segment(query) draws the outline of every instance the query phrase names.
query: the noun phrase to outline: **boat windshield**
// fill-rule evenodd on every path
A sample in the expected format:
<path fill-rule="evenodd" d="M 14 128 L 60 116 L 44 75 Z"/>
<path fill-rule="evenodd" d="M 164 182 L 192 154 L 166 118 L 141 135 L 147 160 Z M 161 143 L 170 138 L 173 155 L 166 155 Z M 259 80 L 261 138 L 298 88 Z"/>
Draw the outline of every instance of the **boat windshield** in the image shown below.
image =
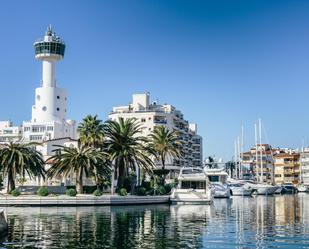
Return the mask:
<path fill-rule="evenodd" d="M 208 176 L 210 182 L 219 182 L 219 176 Z"/>
<path fill-rule="evenodd" d="M 205 189 L 206 185 L 206 182 L 202 181 L 182 181 L 181 186 L 182 189 Z"/>
<path fill-rule="evenodd" d="M 182 174 L 194 174 L 203 173 L 202 169 L 197 169 L 191 168 L 193 169 L 184 169 L 182 170 Z"/>

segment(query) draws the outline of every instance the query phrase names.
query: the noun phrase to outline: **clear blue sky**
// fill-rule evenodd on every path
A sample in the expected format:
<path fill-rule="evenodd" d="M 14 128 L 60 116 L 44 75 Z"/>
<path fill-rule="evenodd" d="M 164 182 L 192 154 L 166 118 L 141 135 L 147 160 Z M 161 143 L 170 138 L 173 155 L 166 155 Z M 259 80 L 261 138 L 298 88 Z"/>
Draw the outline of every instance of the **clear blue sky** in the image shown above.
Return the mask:
<path fill-rule="evenodd" d="M 10 119 L 18 124 L 31 118 L 31 107 L 34 101 L 34 89 L 38 86 L 41 79 L 41 63 L 34 60 L 33 43 L 35 39 L 42 37 L 48 24 L 52 24 L 57 34 L 63 38 L 67 45 L 65 59 L 58 64 L 57 75 L 59 85 L 67 89 L 69 93 L 69 117 L 78 121 L 88 114 L 98 114 L 101 119 L 105 119 L 112 106 L 129 104 L 132 93 L 149 91 L 154 99 L 158 99 L 162 103 L 171 103 L 181 110 L 189 121 L 199 123 L 199 132 L 204 138 L 204 156 L 215 154 L 227 159 L 232 156 L 234 139 L 240 132 L 241 123 L 245 125 L 245 148 L 253 144 L 254 132 L 253 124 L 260 116 L 265 126 L 264 142 L 269 142 L 275 146 L 299 147 L 303 138 L 309 137 L 309 117 L 308 113 L 309 99 L 309 1 L 262 0 L 192 1 L 113 1 L 9 1 L 0 2 L 1 57 L 0 62 L 1 107 L 0 120 Z"/>

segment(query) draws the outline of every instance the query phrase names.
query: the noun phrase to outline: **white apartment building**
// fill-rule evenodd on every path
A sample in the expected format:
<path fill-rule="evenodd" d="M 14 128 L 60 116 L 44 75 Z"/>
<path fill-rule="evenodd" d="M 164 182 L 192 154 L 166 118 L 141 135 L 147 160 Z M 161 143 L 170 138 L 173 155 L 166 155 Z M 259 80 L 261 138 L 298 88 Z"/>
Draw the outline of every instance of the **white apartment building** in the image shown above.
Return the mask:
<path fill-rule="evenodd" d="M 309 148 L 306 148 L 301 152 L 300 157 L 300 183 L 302 183 L 309 186 Z"/>
<path fill-rule="evenodd" d="M 13 126 L 13 122 L 9 121 L 0 121 L 0 143 L 17 142 L 21 140 L 22 136 L 22 127 L 20 126 Z"/>
<path fill-rule="evenodd" d="M 197 134 L 197 124 L 192 124 L 190 125 L 188 121 L 184 119 L 183 114 L 173 106 L 169 104 L 159 104 L 155 101 L 150 104 L 150 97 L 149 93 L 133 94 L 133 102 L 127 106 L 122 106 L 114 107 L 112 111 L 109 115 L 109 119 L 116 120 L 120 118 L 128 119 L 129 118 L 136 118 L 142 125 L 142 135 L 147 136 L 153 131 L 154 127 L 162 125 L 167 127 L 170 130 L 175 130 L 179 132 L 184 145 L 183 148 L 183 158 L 179 159 L 172 158 L 168 158 L 166 164 L 166 169 L 170 170 L 170 177 L 173 178 L 179 173 L 180 167 L 187 166 L 195 166 L 202 167 L 202 137 Z M 157 161 L 154 162 L 158 168 L 162 167 L 161 163 Z"/>

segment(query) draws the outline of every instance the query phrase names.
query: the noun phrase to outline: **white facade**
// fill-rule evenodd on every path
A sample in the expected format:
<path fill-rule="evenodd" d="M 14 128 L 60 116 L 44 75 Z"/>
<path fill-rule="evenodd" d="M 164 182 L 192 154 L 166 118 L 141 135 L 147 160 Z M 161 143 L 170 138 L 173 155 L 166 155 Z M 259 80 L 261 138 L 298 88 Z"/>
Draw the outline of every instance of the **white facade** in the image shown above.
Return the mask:
<path fill-rule="evenodd" d="M 0 121 L 0 143 L 17 142 L 21 140 L 22 136 L 22 127 L 20 126 L 13 126 L 13 123 L 10 121 Z"/>
<path fill-rule="evenodd" d="M 57 84 L 55 76 L 55 69 L 57 61 L 63 59 L 65 46 L 63 41 L 49 28 L 46 33 L 43 40 L 38 41 L 34 43 L 36 55 L 35 58 L 42 61 L 42 83 L 40 87 L 36 88 L 35 93 L 35 103 L 32 108 L 32 116 L 31 121 L 23 122 L 23 133 L 24 141 L 43 141 L 65 137 L 76 138 L 76 122 L 71 120 L 66 120 L 67 112 L 67 94 L 64 89 L 57 87 Z"/>
<path fill-rule="evenodd" d="M 179 173 L 180 167 L 187 166 L 202 166 L 202 138 L 196 134 L 197 132 L 197 126 L 193 124 L 189 126 L 188 121 L 183 118 L 183 114 L 173 106 L 168 104 L 161 105 L 155 102 L 150 103 L 150 97 L 148 93 L 146 94 L 134 94 L 132 103 L 127 106 L 114 107 L 112 111 L 109 115 L 109 119 L 116 120 L 120 118 L 128 119 L 129 118 L 135 118 L 141 123 L 142 135 L 147 136 L 153 131 L 154 127 L 162 125 L 166 127 L 170 130 L 175 130 L 179 132 L 184 145 L 183 150 L 184 157 L 180 160 L 172 158 L 168 158 L 166 164 L 166 169 L 170 170 L 173 178 L 173 173 Z M 156 161 L 155 163 L 160 169 L 161 163 Z"/>
<path fill-rule="evenodd" d="M 301 153 L 300 160 L 301 169 L 300 172 L 300 183 L 303 183 L 305 185 L 309 185 L 309 148 L 305 148 L 305 150 Z"/>

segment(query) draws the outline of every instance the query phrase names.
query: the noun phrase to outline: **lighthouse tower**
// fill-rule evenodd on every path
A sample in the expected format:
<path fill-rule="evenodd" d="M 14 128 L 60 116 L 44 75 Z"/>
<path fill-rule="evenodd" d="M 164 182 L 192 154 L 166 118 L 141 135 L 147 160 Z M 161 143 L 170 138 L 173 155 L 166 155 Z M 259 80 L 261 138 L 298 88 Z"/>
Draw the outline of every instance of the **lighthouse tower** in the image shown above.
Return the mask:
<path fill-rule="evenodd" d="M 42 141 L 57 138 L 70 137 L 75 139 L 75 122 L 71 120 L 66 120 L 67 112 L 67 94 L 64 89 L 57 87 L 56 72 L 56 63 L 64 58 L 65 44 L 56 34 L 53 30 L 51 26 L 49 26 L 44 36 L 44 38 L 34 43 L 35 53 L 35 59 L 42 61 L 42 75 L 41 86 L 35 89 L 35 103 L 32 108 L 32 117 L 31 122 L 24 122 L 24 139 L 32 141 Z"/>

